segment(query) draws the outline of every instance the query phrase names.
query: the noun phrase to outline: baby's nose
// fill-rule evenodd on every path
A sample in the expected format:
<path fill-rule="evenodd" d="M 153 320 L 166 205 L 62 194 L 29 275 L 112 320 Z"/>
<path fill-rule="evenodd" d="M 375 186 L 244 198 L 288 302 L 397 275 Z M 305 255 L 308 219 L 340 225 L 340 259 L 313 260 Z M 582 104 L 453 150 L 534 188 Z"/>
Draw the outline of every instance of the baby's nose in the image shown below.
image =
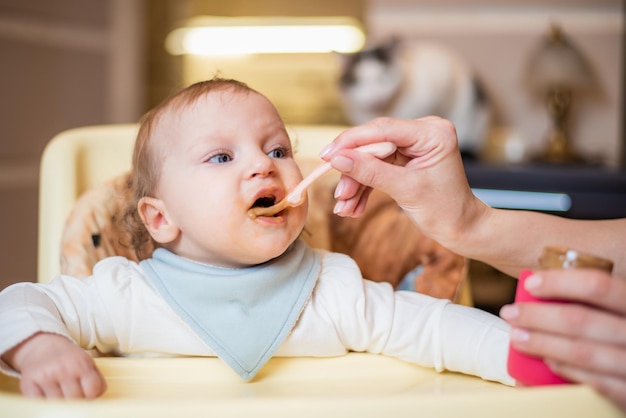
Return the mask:
<path fill-rule="evenodd" d="M 259 176 L 264 177 L 268 176 L 274 173 L 275 169 L 274 160 L 265 155 L 261 157 L 255 158 L 251 165 L 250 177 L 255 177 Z"/>

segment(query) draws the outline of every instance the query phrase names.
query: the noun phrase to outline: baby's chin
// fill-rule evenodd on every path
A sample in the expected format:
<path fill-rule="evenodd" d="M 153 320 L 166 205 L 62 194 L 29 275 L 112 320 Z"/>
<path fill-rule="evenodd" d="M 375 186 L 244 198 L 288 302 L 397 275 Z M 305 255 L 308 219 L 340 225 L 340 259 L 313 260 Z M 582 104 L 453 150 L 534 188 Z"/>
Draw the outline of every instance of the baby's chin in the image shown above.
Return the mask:
<path fill-rule="evenodd" d="M 270 251 L 269 250 L 265 250 L 257 254 L 257 257 L 254 258 L 251 263 L 250 266 L 262 264 L 277 258 L 281 256 L 287 252 L 291 245 L 291 244 L 285 246 L 274 249 Z"/>
<path fill-rule="evenodd" d="M 300 237 L 304 229 L 303 225 L 296 229 L 291 229 L 291 232 L 282 231 L 282 233 L 268 234 L 256 237 L 256 239 L 241 244 L 238 249 L 227 255 L 230 256 L 229 264 L 233 267 L 240 267 L 238 268 L 250 267 L 265 263 L 279 257 L 289 250 L 289 249 Z"/>
<path fill-rule="evenodd" d="M 180 248 L 166 248 L 181 257 L 200 263 L 221 268 L 236 269 L 252 267 L 263 264 L 280 256 L 286 252 L 294 241 L 279 243 L 275 241 L 263 244 L 259 243 L 255 246 L 244 246 L 240 245 L 230 251 L 225 248 L 220 249 L 204 250 L 186 251 Z M 212 255 L 207 256 L 208 252 Z"/>

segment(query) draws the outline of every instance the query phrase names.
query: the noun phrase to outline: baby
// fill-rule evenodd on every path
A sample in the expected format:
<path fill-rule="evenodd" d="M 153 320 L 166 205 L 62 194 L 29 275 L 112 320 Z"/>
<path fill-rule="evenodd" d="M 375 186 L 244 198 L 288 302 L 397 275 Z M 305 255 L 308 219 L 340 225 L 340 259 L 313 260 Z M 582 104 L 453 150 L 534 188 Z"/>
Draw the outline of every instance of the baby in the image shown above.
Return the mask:
<path fill-rule="evenodd" d="M 23 283 L 12 285 L 0 293 L 0 370 L 21 377 L 20 388 L 26 396 L 95 398 L 106 391 L 106 383 L 85 348 L 118 355 L 218 356 L 245 380 L 251 379 L 272 356 L 338 356 L 350 351 L 379 353 L 438 370 L 451 370 L 514 385 L 505 368 L 510 330 L 504 321 L 488 313 L 413 292 L 396 291 L 388 284 L 365 280 L 353 260 L 342 254 L 312 249 L 299 239 L 307 214 L 307 205 L 289 208 L 271 217 L 250 218 L 247 211 L 256 206 L 270 205 L 282 199 L 303 177 L 294 159 L 288 134 L 276 109 L 267 98 L 238 81 L 216 78 L 190 86 L 161 103 L 142 119 L 133 157 L 134 210 L 136 217 L 133 247 L 141 249 L 149 238 L 158 248 L 139 263 L 113 256 L 97 263 L 91 276 L 83 280 L 61 275 L 48 284 Z"/>

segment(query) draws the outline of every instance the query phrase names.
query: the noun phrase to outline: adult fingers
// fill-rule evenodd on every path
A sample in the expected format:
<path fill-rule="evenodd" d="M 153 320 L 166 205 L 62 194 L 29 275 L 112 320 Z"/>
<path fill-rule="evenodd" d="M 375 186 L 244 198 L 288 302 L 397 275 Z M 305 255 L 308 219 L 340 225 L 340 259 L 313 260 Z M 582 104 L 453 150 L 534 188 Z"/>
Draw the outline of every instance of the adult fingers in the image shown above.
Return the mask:
<path fill-rule="evenodd" d="M 371 188 L 355 183 L 357 186 L 356 191 L 347 199 L 338 198 L 339 199 L 334 208 L 334 213 L 340 216 L 349 217 L 359 217 L 364 213 L 368 198 L 372 190 Z"/>
<path fill-rule="evenodd" d="M 322 151 L 321 157 L 328 160 L 342 149 L 351 149 L 359 146 L 377 142 L 393 142 L 402 153 L 412 158 L 421 156 L 444 144 L 454 148 L 457 142 L 455 129 L 453 123 L 438 117 L 430 116 L 418 119 L 397 119 L 385 117 L 375 119 L 365 124 L 348 129 L 340 134 L 333 142 Z"/>
<path fill-rule="evenodd" d="M 575 338 L 598 341 L 623 346 L 626 350 L 626 318 L 613 312 L 601 310 L 590 306 L 576 303 L 544 302 L 546 303 L 520 303 L 504 306 L 501 310 L 501 316 L 511 324 L 516 327 Z"/>
<path fill-rule="evenodd" d="M 517 349 L 526 353 L 543 358 L 550 361 L 555 361 L 590 371 L 616 377 L 626 378 L 626 349 L 622 346 L 607 343 L 533 331 L 514 327 L 511 332 L 511 344 Z"/>
<path fill-rule="evenodd" d="M 416 180 L 407 176 L 405 168 L 361 152 L 348 149 L 340 152 L 342 153 L 330 160 L 331 165 L 342 173 L 360 184 L 365 186 L 382 190 L 395 198 L 415 188 L 410 182 Z M 343 186 L 348 188 L 341 191 L 343 196 L 349 196 L 350 191 L 357 191 L 354 186 L 349 181 Z M 398 180 L 403 178 L 403 182 Z"/>
<path fill-rule="evenodd" d="M 626 305 L 624 301 L 626 297 L 626 280 L 600 270 L 588 269 L 574 269 L 572 270 L 548 270 L 537 272 L 526 280 L 525 287 L 528 292 L 539 298 L 568 300 L 582 302 L 621 314 L 626 316 Z"/>
<path fill-rule="evenodd" d="M 449 121 L 435 117 L 428 117 L 419 120 L 379 118 L 365 124 L 344 131 L 328 146 L 321 153 L 322 158 L 330 162 L 334 168 L 367 186 L 384 190 L 392 196 L 401 196 L 403 191 L 412 190 L 414 185 L 408 184 L 412 176 L 407 179 L 406 170 L 399 168 L 409 164 L 415 169 L 431 168 L 451 155 L 458 154 L 456 134 L 454 127 Z M 354 147 L 374 142 L 391 142 L 397 145 L 397 152 L 383 161 L 368 154 L 355 152 Z M 398 182 L 401 177 L 404 182 Z"/>

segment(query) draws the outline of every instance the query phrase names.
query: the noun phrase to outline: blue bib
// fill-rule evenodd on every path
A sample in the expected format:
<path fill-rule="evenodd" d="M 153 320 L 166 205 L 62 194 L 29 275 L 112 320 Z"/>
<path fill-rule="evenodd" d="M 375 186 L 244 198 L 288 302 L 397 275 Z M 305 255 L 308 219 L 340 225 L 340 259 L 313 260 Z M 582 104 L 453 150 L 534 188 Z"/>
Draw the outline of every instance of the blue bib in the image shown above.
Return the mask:
<path fill-rule="evenodd" d="M 148 278 L 168 304 L 219 357 L 244 379 L 252 379 L 260 369 L 272 356 L 293 328 L 312 292 L 321 268 L 319 255 L 302 241 L 298 239 L 284 254 L 264 264 L 244 269 L 231 269 L 212 266 L 185 259 L 161 248 L 154 251 L 152 258 L 143 260 L 140 265 Z"/>

